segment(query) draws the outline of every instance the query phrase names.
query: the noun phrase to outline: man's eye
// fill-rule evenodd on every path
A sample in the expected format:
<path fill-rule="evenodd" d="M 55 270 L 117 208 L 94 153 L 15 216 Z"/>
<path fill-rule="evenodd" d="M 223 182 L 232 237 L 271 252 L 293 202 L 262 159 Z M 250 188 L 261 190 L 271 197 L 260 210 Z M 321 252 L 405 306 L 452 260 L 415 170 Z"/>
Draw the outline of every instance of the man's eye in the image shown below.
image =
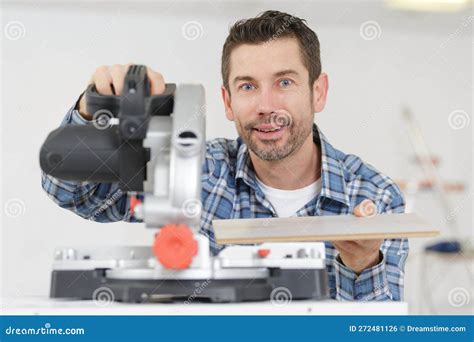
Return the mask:
<path fill-rule="evenodd" d="M 287 79 L 283 79 L 279 81 L 280 86 L 285 87 L 286 87 L 290 86 L 293 82 L 291 80 Z"/>
<path fill-rule="evenodd" d="M 239 88 L 245 91 L 248 91 L 254 89 L 254 86 L 253 85 L 249 83 L 244 83 L 246 84 L 241 85 Z"/>

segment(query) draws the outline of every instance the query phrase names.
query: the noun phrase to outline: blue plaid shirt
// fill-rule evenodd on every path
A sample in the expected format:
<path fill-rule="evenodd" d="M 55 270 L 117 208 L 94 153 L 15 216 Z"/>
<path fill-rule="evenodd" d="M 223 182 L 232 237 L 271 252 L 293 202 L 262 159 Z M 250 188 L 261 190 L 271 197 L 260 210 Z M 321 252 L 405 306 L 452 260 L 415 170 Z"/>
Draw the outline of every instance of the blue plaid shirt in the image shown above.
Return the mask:
<path fill-rule="evenodd" d="M 202 198 L 201 233 L 209 237 L 212 253 L 216 254 L 225 247 L 216 243 L 212 226 L 212 219 L 264 218 L 277 216 L 276 212 L 257 184 L 256 178 L 246 146 L 240 139 L 234 140 L 219 138 L 207 142 L 207 149 L 202 178 Z M 356 206 L 365 199 L 370 199 L 376 204 L 378 213 L 404 213 L 404 200 L 399 189 L 392 180 L 354 155 L 345 154 L 333 147 L 315 124 L 313 131 L 314 141 L 321 149 L 322 161 L 321 181 L 322 185 L 321 192 L 302 208 L 297 211 L 296 216 L 337 215 L 351 214 Z M 404 268 L 408 252 L 408 241 L 404 239 L 387 239 L 382 243 L 381 250 L 382 260 L 376 265 L 363 271 L 358 275 L 339 261 L 337 250 L 330 242 L 325 242 L 326 250 L 326 259 L 331 297 L 340 300 L 403 300 Z M 42 174 L 42 186 L 52 200 L 63 208 L 69 209 L 81 217 L 100 222 L 113 222 L 117 221 L 138 222 L 131 214 L 129 209 L 130 193 L 123 193 L 116 183 L 101 183 L 64 181 Z M 90 124 L 73 107 L 68 112 L 61 124 Z M 138 198 L 143 199 L 142 194 L 138 194 Z"/>

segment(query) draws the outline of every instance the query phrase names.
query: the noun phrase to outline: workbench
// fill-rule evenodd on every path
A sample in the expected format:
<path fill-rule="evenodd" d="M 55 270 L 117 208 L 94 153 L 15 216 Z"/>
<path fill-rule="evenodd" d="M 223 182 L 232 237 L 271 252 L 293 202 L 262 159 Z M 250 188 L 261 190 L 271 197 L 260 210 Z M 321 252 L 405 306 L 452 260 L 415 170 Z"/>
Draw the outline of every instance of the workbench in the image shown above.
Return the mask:
<path fill-rule="evenodd" d="M 135 304 L 114 302 L 102 303 L 97 303 L 91 300 L 75 300 L 51 299 L 44 296 L 33 296 L 29 297 L 3 298 L 1 302 L 1 315 L 8 315 L 408 315 L 408 304 L 404 302 L 350 302 L 331 300 L 318 301 L 304 300 L 296 300 L 278 305 L 269 301 L 261 302 L 226 303 L 193 303 L 186 304 L 182 302 L 166 303 L 155 303 Z"/>

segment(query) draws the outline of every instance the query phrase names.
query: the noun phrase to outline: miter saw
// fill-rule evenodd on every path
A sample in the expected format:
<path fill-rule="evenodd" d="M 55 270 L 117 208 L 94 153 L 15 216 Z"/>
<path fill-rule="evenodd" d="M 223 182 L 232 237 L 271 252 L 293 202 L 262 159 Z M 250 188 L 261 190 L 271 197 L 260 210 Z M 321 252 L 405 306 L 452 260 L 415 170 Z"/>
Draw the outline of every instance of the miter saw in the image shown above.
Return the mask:
<path fill-rule="evenodd" d="M 113 300 L 127 302 L 150 302 L 168 300 L 227 302 L 254 301 L 274 299 L 281 295 L 295 299 L 323 299 L 328 297 L 328 283 L 325 262 L 325 243 L 274 243 L 246 246 L 228 246 L 216 256 L 211 256 L 208 238 L 199 233 L 201 210 L 200 202 L 202 166 L 205 149 L 205 105 L 204 88 L 200 85 L 181 85 L 167 84 L 163 95 L 151 96 L 145 66 L 131 65 L 125 77 L 123 94 L 119 96 L 107 96 L 99 94 L 93 84 L 85 92 L 88 113 L 93 113 L 93 124 L 63 126 L 50 133 L 41 149 L 40 164 L 45 173 L 61 180 L 118 183 L 122 191 L 132 193 L 143 193 L 142 201 L 133 195 L 129 206 L 135 218 L 143 221 L 146 227 L 157 231 L 153 246 L 130 246 L 105 249 L 83 248 L 58 248 L 54 257 L 50 296 L 54 298 L 94 299 L 105 291 Z"/>

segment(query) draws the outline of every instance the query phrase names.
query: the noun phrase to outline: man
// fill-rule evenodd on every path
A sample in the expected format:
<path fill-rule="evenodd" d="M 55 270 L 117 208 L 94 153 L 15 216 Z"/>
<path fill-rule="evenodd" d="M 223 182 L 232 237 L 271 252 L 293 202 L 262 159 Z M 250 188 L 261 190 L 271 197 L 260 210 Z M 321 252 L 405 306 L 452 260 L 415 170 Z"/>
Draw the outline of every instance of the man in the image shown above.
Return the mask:
<path fill-rule="evenodd" d="M 260 218 L 277 216 L 344 215 L 369 216 L 373 213 L 400 213 L 404 211 L 404 201 L 400 191 L 393 181 L 354 155 L 348 155 L 334 148 L 314 123 L 314 114 L 324 109 L 328 91 L 328 76 L 321 72 L 319 41 L 315 33 L 299 18 L 275 11 L 267 11 L 257 17 L 237 22 L 231 29 L 224 45 L 222 56 L 222 94 L 227 118 L 235 123 L 239 136 L 238 140 L 216 139 L 207 142 L 202 181 L 202 200 L 201 233 L 209 238 L 212 251 L 216 255 L 224 246 L 216 245 L 212 225 L 212 219 Z M 331 298 L 344 300 L 401 300 L 403 295 L 404 267 L 408 252 L 407 239 L 326 242 L 327 265 Z M 83 217 L 101 222 L 124 221 L 137 222 L 129 210 L 130 195 L 119 191 L 117 184 L 65 182 L 43 174 L 42 183 L 45 190 L 55 202 Z M 91 79 L 101 94 L 121 94 L 128 65 L 100 66 Z M 91 113 L 87 113 L 83 95 L 66 116 L 62 124 L 91 124 Z M 163 92 L 165 83 L 162 75 L 148 68 L 152 95 Z M 98 210 L 105 202 L 110 203 L 105 210 Z"/>

